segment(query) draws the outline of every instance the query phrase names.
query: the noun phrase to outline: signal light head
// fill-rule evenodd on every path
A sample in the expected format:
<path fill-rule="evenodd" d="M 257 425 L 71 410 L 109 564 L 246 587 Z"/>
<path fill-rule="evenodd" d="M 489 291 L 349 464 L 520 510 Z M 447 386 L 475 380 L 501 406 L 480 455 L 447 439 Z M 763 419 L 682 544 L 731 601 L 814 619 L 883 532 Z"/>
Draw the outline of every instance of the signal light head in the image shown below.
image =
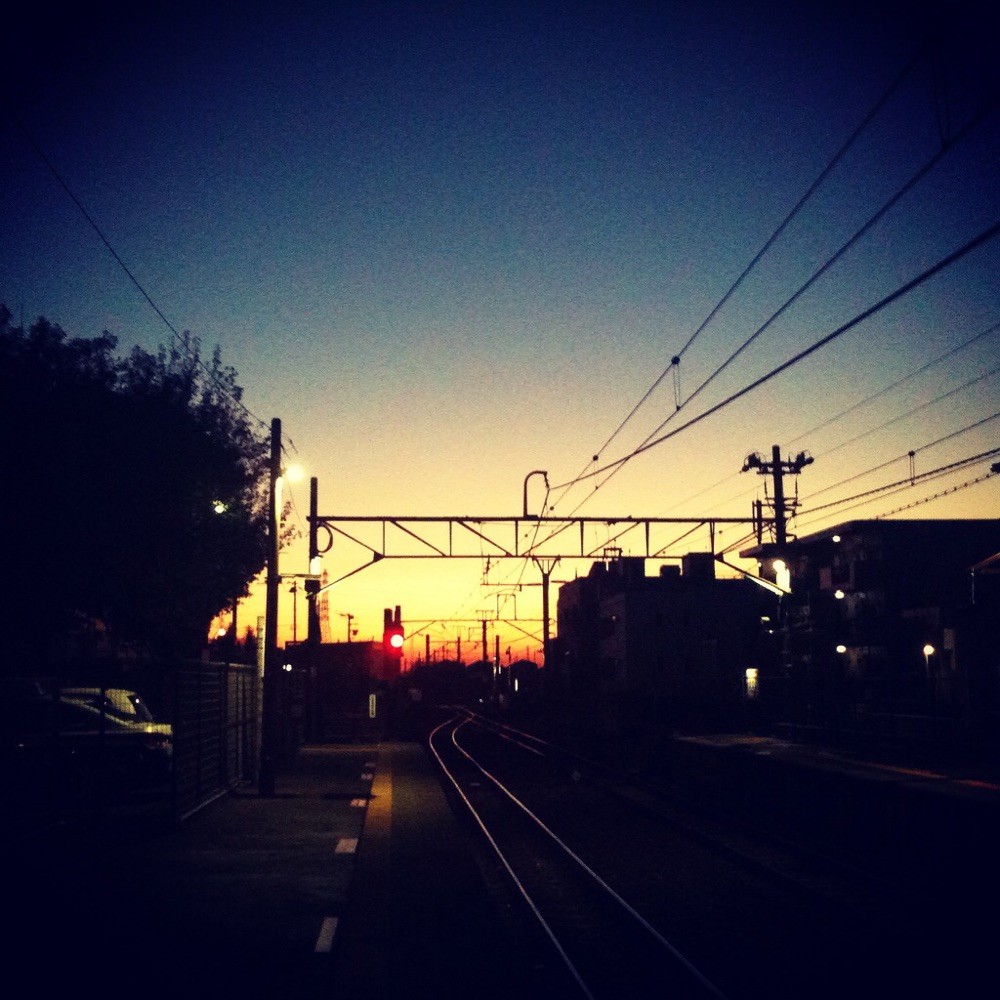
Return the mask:
<path fill-rule="evenodd" d="M 394 632 L 389 637 L 389 645 L 395 649 L 401 649 L 404 643 L 404 635 L 400 632 Z"/>

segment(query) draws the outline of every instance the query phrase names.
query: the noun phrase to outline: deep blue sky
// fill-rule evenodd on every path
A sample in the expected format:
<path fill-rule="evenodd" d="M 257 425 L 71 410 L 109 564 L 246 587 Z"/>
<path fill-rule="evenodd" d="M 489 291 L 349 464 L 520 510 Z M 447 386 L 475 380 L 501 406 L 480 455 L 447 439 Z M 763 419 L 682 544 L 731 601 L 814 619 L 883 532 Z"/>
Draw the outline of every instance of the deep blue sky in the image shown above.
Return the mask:
<path fill-rule="evenodd" d="M 958 4 L 919 14 L 902 5 L 709 3 L 241 4 L 213 12 L 188 4 L 146 13 L 89 11 L 63 23 L 53 14 L 24 18 L 8 41 L 8 105 L 163 313 L 238 370 L 248 407 L 264 421 L 280 417 L 295 456 L 318 481 L 324 514 L 518 514 L 525 474 L 545 468 L 553 485 L 571 480 L 599 450 L 602 464 L 626 454 L 684 403 L 665 431 L 755 380 L 1000 220 L 997 112 L 954 146 L 925 180 L 695 399 L 687 399 L 915 171 L 954 137 L 996 89 L 995 25 Z M 891 307 L 737 403 L 633 460 L 593 494 L 603 475 L 552 496 L 558 512 L 634 516 L 745 515 L 762 482 L 738 472 L 747 453 L 777 444 L 816 455 L 799 486 L 819 504 L 906 476 L 906 461 L 862 478 L 863 472 L 915 449 L 920 472 L 996 447 L 996 423 L 964 429 L 1000 410 L 995 376 L 941 398 L 997 365 L 997 336 L 986 336 L 841 419 L 820 425 L 1000 322 L 996 239 Z M 169 342 L 173 335 L 130 281 L 9 115 L 3 115 L 0 299 L 28 321 L 43 314 L 76 336 L 116 333 L 123 350 Z M 344 584 L 332 607 L 358 615 L 363 633 L 376 633 L 384 603 L 421 617 L 474 614 L 495 603 L 475 562 L 440 570 L 442 583 L 428 586 L 429 564 L 382 564 Z M 682 358 L 620 435 L 603 446 L 918 50 L 930 24 L 936 44 Z M 990 461 L 877 504 L 802 519 L 802 534 L 842 518 L 875 516 L 984 474 Z M 995 479 L 911 510 L 907 516 L 997 516 Z M 356 566 L 358 553 L 336 551 L 329 567 L 334 576 Z M 512 565 L 489 580 L 527 579 Z"/>

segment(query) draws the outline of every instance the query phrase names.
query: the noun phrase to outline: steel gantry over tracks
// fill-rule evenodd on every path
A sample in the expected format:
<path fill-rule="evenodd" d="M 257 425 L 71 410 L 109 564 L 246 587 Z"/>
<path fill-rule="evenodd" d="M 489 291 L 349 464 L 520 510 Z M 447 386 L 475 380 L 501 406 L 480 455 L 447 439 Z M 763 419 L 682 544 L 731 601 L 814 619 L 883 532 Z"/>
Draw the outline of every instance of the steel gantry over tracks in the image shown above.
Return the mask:
<path fill-rule="evenodd" d="M 527 514 L 527 503 L 521 516 L 489 515 L 321 515 L 318 511 L 317 480 L 310 480 L 309 548 L 310 570 L 314 574 L 314 561 L 331 549 L 338 536 L 370 553 L 371 559 L 322 586 L 317 578 L 306 579 L 311 635 L 318 635 L 318 624 L 314 625 L 316 599 L 320 592 L 384 559 L 531 559 L 542 574 L 544 649 L 548 652 L 549 629 L 548 592 L 551 572 L 561 560 L 596 558 L 626 540 L 636 557 L 670 559 L 664 551 L 703 526 L 709 531 L 709 550 L 714 556 L 716 536 L 719 525 L 742 525 L 758 528 L 760 521 L 752 517 L 563 517 Z M 685 526 L 687 530 L 675 541 L 656 549 L 650 537 L 654 528 L 665 525 Z M 607 528 L 607 537 L 597 545 L 587 545 L 587 528 Z"/>
<path fill-rule="evenodd" d="M 408 559 L 453 559 L 514 558 L 577 559 L 597 557 L 601 550 L 627 539 L 633 546 L 633 554 L 647 558 L 672 558 L 664 554 L 665 546 L 655 550 L 650 537 L 652 527 L 666 524 L 708 527 L 713 555 L 716 527 L 719 523 L 754 525 L 754 518 L 574 517 L 540 516 L 534 517 L 470 515 L 412 516 L 384 515 L 319 515 L 310 519 L 310 527 L 327 534 L 326 545 L 318 548 L 316 554 L 323 554 L 332 546 L 334 536 L 340 536 L 369 551 L 374 562 L 385 558 Z M 611 535 L 598 546 L 587 545 L 586 529 L 594 526 L 609 528 Z M 360 538 L 354 525 L 378 525 L 377 537 Z M 480 545 L 477 551 L 468 547 L 469 542 Z M 532 529 L 530 538 L 523 537 L 526 528 Z M 642 545 L 635 549 L 638 535 Z"/>

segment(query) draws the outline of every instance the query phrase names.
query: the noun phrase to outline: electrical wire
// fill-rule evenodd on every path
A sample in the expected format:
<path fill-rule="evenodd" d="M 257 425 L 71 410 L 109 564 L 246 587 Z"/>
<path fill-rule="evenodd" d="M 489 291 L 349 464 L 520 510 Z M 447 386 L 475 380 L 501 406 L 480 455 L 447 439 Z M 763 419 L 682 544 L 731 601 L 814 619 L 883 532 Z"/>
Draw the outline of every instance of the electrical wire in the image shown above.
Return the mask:
<path fill-rule="evenodd" d="M 855 128 L 743 270 L 656 379 L 595 454 L 600 455 L 616 438 L 658 387 L 670 371 L 678 367 L 681 359 L 764 257 L 838 164 L 883 108 L 922 58 L 926 49 L 926 45 L 915 53 L 887 89 Z M 678 401 L 677 410 L 682 407 Z"/>
<path fill-rule="evenodd" d="M 790 447 L 830 425 L 842 419 L 850 413 L 896 389 L 908 381 L 925 372 L 984 338 L 993 334 L 1000 330 L 1000 321 L 964 342 L 872 394 L 793 438 L 787 443 Z"/>
<path fill-rule="evenodd" d="M 945 442 L 1000 418 L 1000 410 L 987 417 L 981 419 L 949 433 L 910 452 L 895 457 L 885 462 L 818 490 L 808 495 L 808 500 L 856 480 L 880 471 L 908 458 L 910 458 L 923 451 L 929 450 Z"/>
<path fill-rule="evenodd" d="M 825 273 L 911 190 L 951 151 L 959 140 L 969 135 L 987 116 L 996 107 L 998 99 L 995 95 L 966 124 L 948 145 L 942 147 L 915 173 L 830 257 L 761 325 L 718 367 L 640 443 L 639 449 L 654 438 L 676 415 L 682 408 L 690 403 L 736 360 L 744 351 L 786 311 Z M 621 466 L 617 466 L 591 493 L 595 492 L 620 471 Z"/>
<path fill-rule="evenodd" d="M 187 338 L 181 334 L 157 304 L 122 258 L 91 214 L 74 192 L 17 114 L 7 105 L 8 113 L 35 152 L 96 234 L 125 275 L 187 353 L 194 360 L 222 394 L 226 396 L 249 417 L 265 429 L 270 424 L 258 416 L 245 405 L 241 399 L 220 382 L 200 357 L 192 352 Z"/>
<path fill-rule="evenodd" d="M 923 473 L 910 476 L 851 496 L 838 499 L 809 509 L 805 516 L 811 515 L 860 500 L 865 502 L 889 491 L 895 492 L 913 487 L 916 483 L 936 479 L 993 457 L 1000 453 L 1000 448 L 994 448 Z"/>
<path fill-rule="evenodd" d="M 668 440 L 742 398 L 801 361 L 918 287 L 943 270 L 952 265 L 995 237 L 1000 231 L 1000 221 L 988 227 L 968 242 L 845 323 L 747 385 L 665 434 L 645 442 L 625 455 L 580 477 L 577 481 L 588 479 L 621 466 L 640 454 Z M 555 490 L 569 484 L 558 484 Z"/>

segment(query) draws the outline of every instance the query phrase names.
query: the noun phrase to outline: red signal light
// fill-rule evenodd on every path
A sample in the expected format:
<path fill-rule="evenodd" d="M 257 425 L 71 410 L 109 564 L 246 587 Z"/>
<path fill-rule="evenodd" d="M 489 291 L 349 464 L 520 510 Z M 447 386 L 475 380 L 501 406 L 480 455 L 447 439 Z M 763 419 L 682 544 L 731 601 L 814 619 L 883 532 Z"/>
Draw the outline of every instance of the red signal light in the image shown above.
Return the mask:
<path fill-rule="evenodd" d="M 401 661 L 405 637 L 405 633 L 401 617 L 400 607 L 396 605 L 394 613 L 392 608 L 385 608 L 384 613 L 383 649 L 385 655 L 396 661 Z"/>
<path fill-rule="evenodd" d="M 394 658 L 401 657 L 405 639 L 404 631 L 401 626 L 389 627 L 384 633 L 383 640 L 383 648 L 386 654 Z"/>

